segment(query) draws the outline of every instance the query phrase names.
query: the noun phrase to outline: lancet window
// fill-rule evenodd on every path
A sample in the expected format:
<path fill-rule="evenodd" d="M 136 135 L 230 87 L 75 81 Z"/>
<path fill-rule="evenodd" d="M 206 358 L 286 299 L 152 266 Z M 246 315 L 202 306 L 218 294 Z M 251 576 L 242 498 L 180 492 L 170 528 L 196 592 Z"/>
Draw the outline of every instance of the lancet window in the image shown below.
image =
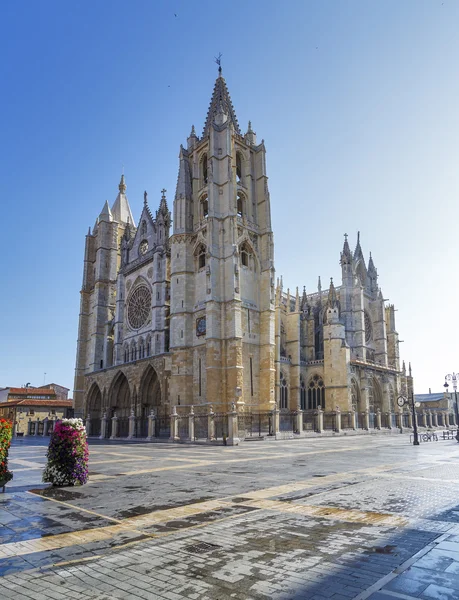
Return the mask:
<path fill-rule="evenodd" d="M 280 376 L 280 409 L 287 409 L 288 407 L 288 389 L 287 382 L 283 373 L 281 371 Z"/>
<path fill-rule="evenodd" d="M 325 410 L 325 389 L 324 385 L 323 380 L 319 375 L 315 374 L 309 381 L 308 390 L 308 410 L 316 409 L 320 406 L 321 410 Z"/>

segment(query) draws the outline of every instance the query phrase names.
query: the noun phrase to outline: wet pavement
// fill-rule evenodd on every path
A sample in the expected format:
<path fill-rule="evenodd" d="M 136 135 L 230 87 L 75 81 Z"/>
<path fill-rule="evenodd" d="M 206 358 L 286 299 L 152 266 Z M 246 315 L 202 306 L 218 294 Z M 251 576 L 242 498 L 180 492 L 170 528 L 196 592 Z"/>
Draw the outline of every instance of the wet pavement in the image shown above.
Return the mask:
<path fill-rule="evenodd" d="M 51 488 L 41 483 L 47 439 L 15 439 L 10 460 L 14 478 L 0 498 L 0 598 L 92 598 L 100 600 L 128 598 L 247 600 L 265 598 L 322 600 L 412 598 L 459 599 L 459 444 L 445 440 L 411 447 L 408 435 L 394 435 L 251 443 L 236 448 L 139 443 L 90 442 L 90 482 L 84 487 Z"/>

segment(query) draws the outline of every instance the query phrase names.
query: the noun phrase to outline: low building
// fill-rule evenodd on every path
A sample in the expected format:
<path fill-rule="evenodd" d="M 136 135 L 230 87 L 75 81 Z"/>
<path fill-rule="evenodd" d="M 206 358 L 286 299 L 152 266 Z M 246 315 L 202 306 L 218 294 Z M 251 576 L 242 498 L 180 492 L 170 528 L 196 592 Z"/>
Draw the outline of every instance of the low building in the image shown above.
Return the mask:
<path fill-rule="evenodd" d="M 43 388 L 49 388 L 53 389 L 55 393 L 57 398 L 63 400 L 67 400 L 68 396 L 69 388 L 67 388 L 58 384 L 53 383 L 49 383 L 44 385 Z"/>
<path fill-rule="evenodd" d="M 49 435 L 53 430 L 55 421 L 66 417 L 73 416 L 72 401 L 67 399 L 68 389 L 54 384 L 40 388 L 27 387 L 21 388 L 8 387 L 0 389 L 0 418 L 10 419 L 14 425 L 14 434 L 18 436 L 35 435 Z M 52 386 L 57 386 L 57 390 Z"/>
<path fill-rule="evenodd" d="M 453 394 L 445 392 L 434 393 L 430 392 L 427 394 L 415 394 L 415 401 L 421 404 L 421 409 L 437 409 L 453 411 L 454 410 L 453 401 Z"/>
<path fill-rule="evenodd" d="M 54 399 L 50 400 L 36 399 L 29 399 L 19 399 L 0 404 L 0 418 L 4 418 L 12 421 L 14 425 L 14 434 L 20 437 L 30 435 L 49 435 L 53 430 L 56 421 L 73 415 L 72 400 L 64 400 Z"/>
<path fill-rule="evenodd" d="M 19 388 L 15 387 L 6 387 L 1 389 L 0 390 L 0 403 L 26 399 L 51 400 L 60 399 L 55 390 L 51 387 L 23 387 Z"/>

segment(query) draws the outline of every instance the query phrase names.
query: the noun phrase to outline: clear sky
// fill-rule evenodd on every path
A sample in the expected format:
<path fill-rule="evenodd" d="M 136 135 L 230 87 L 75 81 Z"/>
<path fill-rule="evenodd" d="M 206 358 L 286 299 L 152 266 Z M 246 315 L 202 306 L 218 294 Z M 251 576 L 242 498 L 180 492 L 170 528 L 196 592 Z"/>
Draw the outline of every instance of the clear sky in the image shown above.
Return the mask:
<path fill-rule="evenodd" d="M 139 217 L 145 188 L 153 210 L 159 202 L 161 188 L 166 187 L 171 204 L 177 179 L 179 150 L 194 123 L 200 135 L 217 73 L 214 56 L 222 52 L 223 70 L 242 129 L 250 118 L 259 140 L 266 140 L 277 275 L 283 274 L 285 287 L 316 290 L 318 274 L 327 288 L 330 276 L 340 284 L 339 258 L 345 232 L 354 248 L 358 229 L 365 255 L 371 250 L 385 298 L 396 305 L 402 357 L 412 361 L 416 392 L 441 391 L 445 373 L 459 370 L 458 258 L 459 124 L 459 2 L 451 0 L 309 1 L 234 0 L 230 2 L 169 0 L 25 1 L 2 4 L 0 124 L 1 205 L 0 386 L 41 385 L 45 379 L 73 389 L 73 380 L 85 235 L 107 200 L 114 202 L 123 164 L 129 198 L 135 218 Z"/>

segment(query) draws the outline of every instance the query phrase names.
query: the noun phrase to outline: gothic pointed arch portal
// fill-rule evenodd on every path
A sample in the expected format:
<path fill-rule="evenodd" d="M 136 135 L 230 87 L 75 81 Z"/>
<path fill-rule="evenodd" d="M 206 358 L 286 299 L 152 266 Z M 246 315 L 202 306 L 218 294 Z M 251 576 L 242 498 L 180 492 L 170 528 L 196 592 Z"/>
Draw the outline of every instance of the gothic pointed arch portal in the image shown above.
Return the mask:
<path fill-rule="evenodd" d="M 112 434 L 112 419 L 116 414 L 117 420 L 117 428 L 116 437 L 127 437 L 129 430 L 129 417 L 131 413 L 131 393 L 128 381 L 123 372 L 119 370 L 112 383 L 109 394 L 109 410 L 107 414 L 109 421 L 105 436 L 110 437 Z"/>
<path fill-rule="evenodd" d="M 86 416 L 90 418 L 89 436 L 100 436 L 101 430 L 102 404 L 102 395 L 99 386 L 94 382 L 89 391 L 87 398 L 87 405 Z"/>
<path fill-rule="evenodd" d="M 161 388 L 158 376 L 156 371 L 150 364 L 145 370 L 142 377 L 139 391 L 140 403 L 142 408 L 142 412 L 147 411 L 147 415 L 149 414 L 152 408 L 159 408 L 161 405 Z"/>

